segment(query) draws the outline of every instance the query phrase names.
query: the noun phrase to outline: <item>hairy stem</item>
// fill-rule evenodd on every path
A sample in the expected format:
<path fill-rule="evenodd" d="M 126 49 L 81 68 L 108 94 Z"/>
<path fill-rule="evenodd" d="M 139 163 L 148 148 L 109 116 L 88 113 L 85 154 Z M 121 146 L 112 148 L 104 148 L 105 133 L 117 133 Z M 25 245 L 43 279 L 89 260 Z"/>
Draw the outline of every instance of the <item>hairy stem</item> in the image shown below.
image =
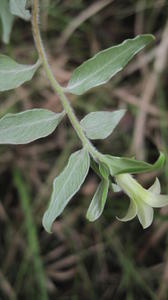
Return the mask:
<path fill-rule="evenodd" d="M 49 65 L 46 54 L 41 37 L 38 23 L 39 11 L 39 1 L 37 0 L 33 0 L 32 21 L 32 25 L 34 37 L 35 42 L 39 57 L 43 66 L 47 76 L 53 89 L 58 95 L 64 109 L 71 122 L 71 123 L 82 143 L 85 148 L 86 146 L 93 158 L 96 158 L 98 159 L 103 155 L 97 151 L 90 141 L 86 136 L 81 126 L 79 121 L 76 116 L 62 88 L 55 78 Z"/>

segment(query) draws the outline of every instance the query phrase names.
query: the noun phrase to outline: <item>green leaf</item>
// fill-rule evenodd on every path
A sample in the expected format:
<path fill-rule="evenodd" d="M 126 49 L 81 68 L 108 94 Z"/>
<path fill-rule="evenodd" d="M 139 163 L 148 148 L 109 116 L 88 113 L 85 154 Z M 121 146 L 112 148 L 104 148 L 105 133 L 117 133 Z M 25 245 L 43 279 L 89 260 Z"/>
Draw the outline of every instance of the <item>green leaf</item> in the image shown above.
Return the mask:
<path fill-rule="evenodd" d="M 109 180 L 102 179 L 101 183 L 100 183 L 92 200 L 88 209 L 87 214 L 86 216 L 88 220 L 92 222 L 98 219 L 102 213 L 103 212 L 107 197 L 109 185 Z"/>
<path fill-rule="evenodd" d="M 30 14 L 29 10 L 25 9 L 27 0 L 10 0 L 10 10 L 12 14 L 22 18 L 25 20 L 30 20 L 31 15 Z"/>
<path fill-rule="evenodd" d="M 14 19 L 13 15 L 10 13 L 9 4 L 8 0 L 0 0 L 0 18 L 1 18 L 3 34 L 2 39 L 4 43 L 9 43 L 10 35 Z"/>
<path fill-rule="evenodd" d="M 42 109 L 32 109 L 34 110 L 29 110 L 19 113 L 13 114 L 9 113 L 0 119 L 0 144 L 24 144 L 29 143 L 37 139 L 47 136 L 53 132 L 64 116 L 64 112 L 57 114 L 48 110 Z"/>
<path fill-rule="evenodd" d="M 127 110 L 121 109 L 123 110 L 118 110 L 111 112 L 107 111 L 93 112 L 90 113 L 81 120 L 81 125 L 86 134 L 89 139 L 104 139 L 108 137 L 113 131 L 120 121 L 121 119 L 124 115 L 126 111 Z"/>
<path fill-rule="evenodd" d="M 105 179 L 106 180 L 108 180 L 110 174 L 109 171 L 108 167 L 104 164 L 100 162 L 99 163 L 99 170 L 101 177 Z"/>
<path fill-rule="evenodd" d="M 103 162 L 109 167 L 110 173 L 113 176 L 124 173 L 132 173 L 136 174 L 146 172 L 150 172 L 159 169 L 163 167 L 165 161 L 165 157 L 163 153 L 160 153 L 160 155 L 156 162 L 154 164 L 150 164 L 143 161 L 139 161 L 134 159 L 121 157 L 117 157 L 108 155 L 104 155 L 104 159 Z"/>
<path fill-rule="evenodd" d="M 38 60 L 36 64 L 32 65 L 25 65 L 19 64 L 9 57 L 5 55 L 0 55 L 0 91 L 4 91 L 16 88 L 23 84 L 25 82 L 31 80 L 34 74 L 38 68 L 40 64 Z"/>
<path fill-rule="evenodd" d="M 72 154 L 69 159 L 68 163 L 64 170 L 59 176 L 55 178 L 53 185 L 53 191 L 50 204 L 47 210 L 44 215 L 43 220 L 43 225 L 47 232 L 51 232 L 51 228 L 54 221 L 63 211 L 73 196 L 77 193 L 84 181 L 88 173 L 90 165 L 90 158 L 87 149 L 82 149 Z"/>
<path fill-rule="evenodd" d="M 109 180 L 110 172 L 109 173 L 109 168 L 103 163 L 99 162 L 99 171 L 102 178 L 106 180 Z M 114 193 L 122 191 L 121 190 L 121 188 L 115 183 L 109 182 L 109 186 Z"/>
<path fill-rule="evenodd" d="M 154 40 L 154 36 L 147 34 L 143 35 L 140 35 L 133 39 L 129 39 L 118 45 L 107 49 L 100 52 L 90 59 L 85 62 L 74 71 L 71 78 L 65 91 L 74 94 L 80 95 L 92 88 L 100 85 L 105 83 L 110 80 L 113 76 L 123 69 L 126 65 L 133 57 L 136 54 L 147 45 Z"/>

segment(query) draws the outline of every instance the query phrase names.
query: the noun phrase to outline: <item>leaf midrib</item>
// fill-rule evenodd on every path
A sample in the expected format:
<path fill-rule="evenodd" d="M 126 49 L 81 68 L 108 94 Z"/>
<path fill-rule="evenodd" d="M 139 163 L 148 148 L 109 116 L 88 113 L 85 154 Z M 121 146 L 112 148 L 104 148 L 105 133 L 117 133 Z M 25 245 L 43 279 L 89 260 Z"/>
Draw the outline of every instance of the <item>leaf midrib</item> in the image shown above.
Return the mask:
<path fill-rule="evenodd" d="M 31 125 L 30 123 L 25 124 L 21 124 L 13 126 L 13 129 L 18 128 L 16 129 L 21 128 L 21 129 L 27 127 L 31 127 L 35 125 L 37 125 L 43 122 L 46 122 L 44 123 L 52 121 L 56 120 L 55 121 L 61 117 L 61 115 L 59 116 L 55 116 L 42 120 L 37 120 L 36 122 L 32 122 Z M 6 128 L 2 129 L 4 134 L 5 131 L 11 130 L 12 129 L 8 127 L 9 128 Z M 0 121 L 0 125 L 1 127 L 1 122 Z M 3 122 L 5 120 L 4 118 Z M 28 126 L 29 124 L 30 124 L 30 126 Z M 0 129 L 1 131 L 1 128 Z M 0 133 L 1 135 L 1 132 Z"/>
<path fill-rule="evenodd" d="M 6 74 L 4 75 L 8 74 L 6 75 L 10 74 L 14 74 L 12 73 L 16 74 L 28 71 L 32 71 L 30 70 L 35 69 L 38 67 L 36 64 L 32 66 L 26 66 L 26 68 L 18 70 L 0 70 L 0 76 L 1 74 L 3 75 Z"/>
<path fill-rule="evenodd" d="M 68 176 L 64 182 L 64 184 L 61 188 L 60 190 L 55 199 L 57 198 L 58 200 L 59 198 L 59 197 L 62 191 L 65 190 L 65 187 L 71 176 L 74 171 L 75 167 L 76 169 L 79 163 L 80 165 L 81 161 L 81 158 L 80 159 L 75 162 L 71 170 L 71 171 Z M 68 201 L 70 197 L 73 197 L 74 193 L 74 192 L 68 197 L 69 198 L 65 200 Z M 83 152 L 83 160 L 85 155 L 86 154 L 84 150 Z M 55 203 L 54 204 L 54 199 L 50 209 L 52 208 Z M 58 202 L 58 210 L 60 210 L 60 206 Z M 81 151 L 80 155 L 82 158 L 82 153 Z M 54 194 L 55 192 L 55 187 L 54 189 Z M 67 168 L 68 170 L 68 165 Z M 62 204 L 61 202 L 60 204 Z M 88 163 L 87 164 L 88 166 Z M 63 206 L 64 208 L 64 205 Z"/>
<path fill-rule="evenodd" d="M 103 67 L 101 69 L 97 70 L 96 71 L 92 73 L 88 76 L 79 82 L 75 83 L 74 85 L 70 85 L 69 88 L 67 85 L 67 89 L 70 91 L 75 88 L 79 86 L 89 79 L 103 71 L 106 67 L 116 62 L 116 60 L 118 60 L 124 53 L 128 51 L 132 48 L 132 52 L 134 48 L 137 48 L 135 47 L 130 47 L 132 46 L 129 47 L 125 50 L 116 58 L 109 63 L 109 62 L 103 65 Z M 98 58 L 99 55 L 100 57 L 102 53 L 98 54 L 97 53 L 97 57 L 94 57 L 91 59 L 89 59 L 93 61 Z M 139 49 L 139 51 L 146 45 L 142 45 L 141 47 L 136 50 L 138 51 Z M 126 41 L 124 42 L 120 45 L 120 47 L 124 45 L 125 42 L 126 44 Z M 118 47 L 119 46 L 114 46 L 113 48 L 114 50 L 114 47 Z M 122 67 L 122 66 L 118 69 L 120 70 Z M 85 62 L 88 63 L 88 62 L 89 61 Z M 135 38 L 134 41 L 136 40 Z M 126 40 L 129 41 L 131 40 Z M 135 54 L 136 56 L 136 51 Z M 80 69 L 80 66 L 79 67 Z M 70 82 L 71 84 L 71 81 Z"/>

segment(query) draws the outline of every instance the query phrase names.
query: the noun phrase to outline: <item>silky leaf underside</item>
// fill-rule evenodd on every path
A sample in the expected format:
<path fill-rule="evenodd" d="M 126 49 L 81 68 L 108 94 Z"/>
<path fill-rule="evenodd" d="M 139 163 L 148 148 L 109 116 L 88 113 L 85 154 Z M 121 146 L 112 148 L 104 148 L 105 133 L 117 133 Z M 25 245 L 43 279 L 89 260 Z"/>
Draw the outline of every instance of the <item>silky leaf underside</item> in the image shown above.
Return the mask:
<path fill-rule="evenodd" d="M 132 58 L 141 50 L 152 41 L 154 40 L 154 36 L 147 34 L 143 34 L 145 35 L 140 35 L 133 39 L 129 39 L 118 45 L 107 49 L 102 51 L 97 54 L 92 58 L 88 60 L 78 67 L 72 74 L 72 76 L 65 91 L 74 94 L 80 95 L 86 92 L 90 89 L 105 83 L 109 80 L 116 74 L 123 69 Z"/>
<path fill-rule="evenodd" d="M 27 21 L 28 20 L 30 20 L 30 13 L 26 8 L 26 2 L 28 1 L 24 0 L 10 0 L 10 10 L 12 14 L 22 18 L 23 19 Z"/>
<path fill-rule="evenodd" d="M 74 195 L 78 192 L 88 173 L 90 165 L 90 158 L 87 150 L 83 148 L 83 149 L 73 153 L 70 157 L 67 165 L 63 171 L 59 176 L 55 178 L 53 185 L 53 191 L 50 203 L 48 208 L 43 217 L 43 225 L 47 232 L 51 232 L 51 228 L 54 221 L 62 212 Z"/>
<path fill-rule="evenodd" d="M 14 18 L 10 11 L 9 4 L 10 3 L 6 0 L 0 0 L 0 17 L 2 25 L 2 39 L 5 44 L 9 43 L 11 31 L 13 24 Z"/>
<path fill-rule="evenodd" d="M 104 163 L 108 166 L 111 174 L 113 176 L 124 173 L 131 173 L 136 174 L 146 172 L 150 172 L 159 169 L 163 167 L 165 161 L 165 157 L 163 153 L 160 153 L 160 155 L 156 162 L 154 164 L 150 164 L 143 161 L 139 161 L 134 159 L 121 157 L 117 157 L 108 155 L 105 155 Z"/>
<path fill-rule="evenodd" d="M 5 91 L 16 88 L 23 84 L 25 82 L 31 80 L 34 74 L 40 65 L 39 60 L 36 64 L 32 65 L 25 65 L 19 64 L 9 57 L 5 55 L 0 55 L 0 91 Z"/>
<path fill-rule="evenodd" d="M 108 137 L 113 131 L 120 121 L 121 119 L 124 115 L 126 111 L 127 110 L 121 109 L 123 110 L 118 110 L 111 112 L 108 111 L 92 112 L 87 115 L 82 119 L 80 123 L 88 138 L 93 139 L 104 139 Z"/>
<path fill-rule="evenodd" d="M 86 216 L 89 221 L 93 222 L 97 220 L 103 212 L 107 197 L 109 185 L 109 180 L 102 179 L 101 183 L 100 183 L 92 200 L 88 209 L 87 214 Z"/>
<path fill-rule="evenodd" d="M 0 144 L 26 144 L 43 137 L 47 136 L 53 132 L 62 119 L 65 113 L 59 113 L 57 114 L 51 111 L 43 109 L 34 109 L 32 110 L 28 110 L 20 113 L 12 114 L 9 113 L 0 119 Z"/>

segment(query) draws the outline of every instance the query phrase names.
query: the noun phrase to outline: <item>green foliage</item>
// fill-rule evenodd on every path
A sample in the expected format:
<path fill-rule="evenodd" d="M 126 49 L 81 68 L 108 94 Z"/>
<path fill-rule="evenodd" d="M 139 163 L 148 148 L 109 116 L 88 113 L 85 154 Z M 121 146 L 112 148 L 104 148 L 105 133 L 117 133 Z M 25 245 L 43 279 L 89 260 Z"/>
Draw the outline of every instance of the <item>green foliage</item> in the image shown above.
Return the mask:
<path fill-rule="evenodd" d="M 165 160 L 165 155 L 162 153 L 160 153 L 160 155 L 156 162 L 154 164 L 150 164 L 143 161 L 139 161 L 134 159 L 121 157 L 118 157 L 107 155 L 104 156 L 104 162 L 108 167 L 110 171 L 110 174 L 113 176 L 123 173 L 132 173 L 137 174 L 141 173 L 154 171 L 163 167 Z"/>
<path fill-rule="evenodd" d="M 19 64 L 9 57 L 1 54 L 0 57 L 0 91 L 6 91 L 12 89 L 14 89 L 18 87 L 27 81 L 31 80 L 34 74 L 39 67 L 39 60 L 36 64 L 32 65 L 25 65 Z"/>
<path fill-rule="evenodd" d="M 24 0 L 10 0 L 10 10 L 12 14 L 24 19 L 25 20 L 27 21 L 30 20 L 30 13 L 26 8 L 26 2 L 28 1 Z"/>
<path fill-rule="evenodd" d="M 118 45 L 107 49 L 100 52 L 90 59 L 85 62 L 74 71 L 66 89 L 61 87 L 55 78 L 48 64 L 46 55 L 39 32 L 38 23 L 38 1 L 32 1 L 33 6 L 32 10 L 33 16 L 31 19 L 33 27 L 34 37 L 39 55 L 39 59 L 35 65 L 23 65 L 16 62 L 8 56 L 0 55 L 0 91 L 7 91 L 18 87 L 31 79 L 39 67 L 41 62 L 52 87 L 58 95 L 62 104 L 64 109 L 62 113 L 56 113 L 43 109 L 35 109 L 16 114 L 8 114 L 0 120 L 0 144 L 25 144 L 40 138 L 47 136 L 53 132 L 66 114 L 82 143 L 83 148 L 71 155 L 67 165 L 61 174 L 55 178 L 53 185 L 53 190 L 49 206 L 43 217 L 43 226 L 50 233 L 54 221 L 62 212 L 74 195 L 78 192 L 88 173 L 90 165 L 90 156 L 92 157 L 91 166 L 101 180 L 87 212 L 87 218 L 91 221 L 95 221 L 102 214 L 106 201 L 109 187 L 115 192 L 120 191 L 120 187 L 124 190 L 126 184 L 119 184 L 124 173 L 132 173 L 136 174 L 156 170 L 163 166 L 165 158 L 162 152 L 155 164 L 151 164 L 131 158 L 117 157 L 100 153 L 91 143 L 90 139 L 105 139 L 110 135 L 118 124 L 125 113 L 125 110 L 92 112 L 86 116 L 79 122 L 65 94 L 70 93 L 80 95 L 92 88 L 103 84 L 110 80 L 113 76 L 123 69 L 127 64 L 137 53 L 154 40 L 154 36 L 147 34 L 138 36 L 133 39 L 129 39 Z M 25 20 L 30 20 L 30 14 L 26 7 L 26 0 L 10 0 L 10 8 L 7 0 L 0 0 L 0 15 L 3 26 L 3 40 L 8 43 L 13 20 L 13 15 L 19 16 Z M 117 185 L 110 180 L 112 175 L 117 182 Z"/>
<path fill-rule="evenodd" d="M 108 166 L 101 162 L 99 162 L 99 171 L 102 177 L 103 178 L 107 180 L 110 174 Z"/>
<path fill-rule="evenodd" d="M 107 112 L 109 111 L 92 112 L 90 113 L 81 120 L 81 125 L 86 134 L 89 139 L 104 139 L 108 137 L 113 131 L 118 124 L 125 113 L 125 110 L 117 110 L 119 111 Z"/>
<path fill-rule="evenodd" d="M 90 165 L 90 160 L 88 152 L 85 148 L 72 154 L 69 159 L 68 163 L 63 172 L 54 180 L 53 187 L 53 191 L 50 204 L 48 209 L 44 215 L 43 220 L 43 225 L 45 229 L 49 232 L 51 231 L 51 227 L 53 222 L 63 211 L 66 206 L 72 198 L 78 191 L 87 176 Z"/>
<path fill-rule="evenodd" d="M 127 64 L 137 53 L 154 40 L 154 37 L 151 35 L 145 34 L 147 35 L 140 35 L 133 39 L 129 39 L 125 41 L 121 44 L 107 49 L 100 52 L 90 59 L 85 62 L 74 71 L 71 78 L 65 91 L 72 93 L 72 94 L 81 95 L 87 91 L 92 88 L 103 84 L 110 80 L 111 78 L 124 68 Z"/>
<path fill-rule="evenodd" d="M 42 109 L 35 109 L 29 110 L 19 113 L 15 114 L 8 114 L 3 117 L 0 121 L 0 144 L 26 144 L 40 138 L 45 137 L 52 133 L 60 122 L 64 116 L 64 112 L 57 114 L 48 110 Z"/>
<path fill-rule="evenodd" d="M 1 0 L 0 3 L 0 16 L 2 24 L 3 34 L 2 39 L 4 43 L 9 43 L 10 36 L 13 23 L 14 19 L 10 11 L 9 4 L 8 0 Z"/>
<path fill-rule="evenodd" d="M 107 179 L 102 179 L 101 183 L 100 183 L 92 200 L 88 209 L 87 214 L 86 216 L 88 220 L 92 222 L 98 219 L 102 213 L 104 209 L 105 203 L 106 203 L 109 186 L 109 180 Z"/>

